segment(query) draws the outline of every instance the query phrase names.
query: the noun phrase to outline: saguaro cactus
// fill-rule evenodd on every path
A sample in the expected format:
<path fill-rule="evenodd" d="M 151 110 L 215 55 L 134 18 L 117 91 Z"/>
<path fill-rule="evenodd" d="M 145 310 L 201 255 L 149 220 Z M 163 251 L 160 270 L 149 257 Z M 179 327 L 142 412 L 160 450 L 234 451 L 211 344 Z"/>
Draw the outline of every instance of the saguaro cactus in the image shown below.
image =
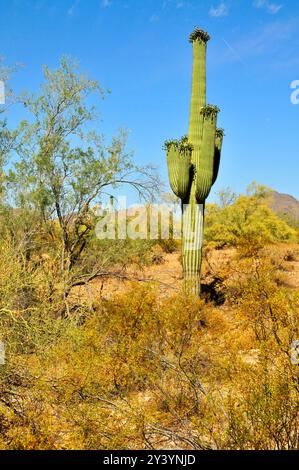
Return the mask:
<path fill-rule="evenodd" d="M 206 53 L 207 43 L 210 38 L 208 34 L 197 27 L 190 36 L 190 41 L 193 46 L 193 63 L 192 86 L 190 116 L 188 137 L 184 137 L 180 140 L 169 140 L 165 142 L 167 157 L 169 179 L 172 190 L 182 200 L 182 248 L 183 268 L 186 288 L 197 295 L 200 295 L 200 273 L 201 267 L 203 234 L 205 202 L 217 177 L 219 168 L 222 143 L 224 133 L 223 129 L 217 129 L 217 115 L 219 111 L 219 107 L 206 104 Z"/>

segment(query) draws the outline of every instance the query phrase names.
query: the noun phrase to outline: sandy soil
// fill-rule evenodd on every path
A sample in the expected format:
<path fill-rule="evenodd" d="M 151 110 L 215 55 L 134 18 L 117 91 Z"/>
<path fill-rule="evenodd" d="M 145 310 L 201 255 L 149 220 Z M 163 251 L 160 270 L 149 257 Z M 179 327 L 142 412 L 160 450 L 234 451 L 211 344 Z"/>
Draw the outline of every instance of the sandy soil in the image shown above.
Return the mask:
<path fill-rule="evenodd" d="M 134 282 L 154 283 L 162 296 L 169 295 L 182 289 L 183 285 L 182 269 L 180 261 L 180 253 L 167 254 L 163 253 L 161 263 L 143 267 L 142 269 L 137 266 L 130 266 L 125 273 L 120 274 L 119 277 L 104 278 L 97 279 L 87 285 L 76 288 L 73 293 L 74 298 L 77 296 L 81 298 L 85 298 L 88 303 L 99 297 L 108 298 L 119 292 L 123 292 Z M 269 251 L 269 255 L 274 256 L 281 264 L 283 274 L 286 281 L 286 286 L 292 289 L 299 289 L 299 245 L 281 244 L 265 248 Z M 203 262 L 203 270 L 202 274 L 203 284 L 210 284 L 215 278 L 215 274 L 223 269 L 229 270 L 229 266 L 236 252 L 231 248 L 220 250 L 213 250 L 208 252 Z"/>

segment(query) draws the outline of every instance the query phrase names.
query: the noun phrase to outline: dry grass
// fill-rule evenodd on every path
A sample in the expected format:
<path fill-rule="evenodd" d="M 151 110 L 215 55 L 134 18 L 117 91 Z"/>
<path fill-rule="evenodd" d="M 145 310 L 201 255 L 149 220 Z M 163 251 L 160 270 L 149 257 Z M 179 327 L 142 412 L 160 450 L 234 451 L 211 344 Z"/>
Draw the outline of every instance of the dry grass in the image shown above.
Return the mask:
<path fill-rule="evenodd" d="M 137 277 L 144 282 L 105 279 L 103 289 L 99 279 L 86 288 L 75 289 L 70 300 L 77 306 L 69 319 L 58 318 L 56 305 L 50 306 L 44 291 L 40 288 L 41 274 L 33 272 L 27 279 L 23 278 L 22 263 L 11 253 L 10 265 L 14 261 L 14 276 L 12 284 L 10 271 L 2 277 L 1 294 L 11 305 L 1 312 L 1 333 L 7 349 L 7 364 L 0 368 L 1 414 L 0 447 L 7 449 L 138 449 L 144 448 L 167 449 L 298 449 L 299 424 L 298 419 L 298 370 L 290 361 L 290 343 L 299 336 L 298 319 L 299 307 L 297 245 L 268 246 L 249 258 L 234 249 L 208 251 L 204 264 L 204 282 L 211 287 L 204 300 L 188 297 L 180 290 L 182 277 L 178 254 L 164 254 L 164 262 L 140 269 L 133 265 L 126 271 L 129 278 Z M 23 291 L 22 305 L 14 300 L 19 298 L 17 286 L 22 289 L 19 278 L 32 289 Z M 208 300 L 213 292 L 223 294 L 222 301 Z"/>

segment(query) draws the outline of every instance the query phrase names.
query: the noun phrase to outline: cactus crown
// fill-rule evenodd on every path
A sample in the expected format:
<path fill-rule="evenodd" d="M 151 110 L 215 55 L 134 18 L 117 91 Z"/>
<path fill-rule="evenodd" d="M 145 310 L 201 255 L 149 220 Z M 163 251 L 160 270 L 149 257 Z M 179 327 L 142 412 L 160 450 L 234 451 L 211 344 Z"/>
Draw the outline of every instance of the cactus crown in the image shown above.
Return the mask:
<path fill-rule="evenodd" d="M 211 117 L 216 117 L 217 115 L 220 111 L 219 107 L 218 107 L 214 105 L 208 105 L 202 108 L 201 109 L 201 114 L 206 117 L 213 116 Z"/>
<path fill-rule="evenodd" d="M 217 128 L 216 131 L 216 138 L 221 138 L 221 139 L 225 136 L 225 132 L 224 129 L 220 128 Z"/>
<path fill-rule="evenodd" d="M 180 141 L 180 150 L 188 150 L 192 151 L 193 150 L 193 146 L 192 145 L 188 140 L 188 136 L 183 136 Z"/>
<path fill-rule="evenodd" d="M 203 42 L 206 43 L 211 39 L 208 33 L 201 29 L 197 27 L 196 27 L 189 37 L 189 42 L 192 43 L 198 40 Z"/>
<path fill-rule="evenodd" d="M 180 140 L 172 139 L 174 140 L 166 140 L 164 144 L 163 149 L 168 151 L 169 150 L 171 146 L 173 146 L 177 149 L 181 151 L 187 150 L 192 151 L 193 147 L 191 143 L 189 143 L 188 138 L 187 136 L 183 136 Z"/>
<path fill-rule="evenodd" d="M 171 146 L 173 146 L 177 148 L 178 148 L 179 144 L 179 140 L 175 139 L 169 139 L 164 142 L 163 149 L 165 150 L 169 150 Z"/>

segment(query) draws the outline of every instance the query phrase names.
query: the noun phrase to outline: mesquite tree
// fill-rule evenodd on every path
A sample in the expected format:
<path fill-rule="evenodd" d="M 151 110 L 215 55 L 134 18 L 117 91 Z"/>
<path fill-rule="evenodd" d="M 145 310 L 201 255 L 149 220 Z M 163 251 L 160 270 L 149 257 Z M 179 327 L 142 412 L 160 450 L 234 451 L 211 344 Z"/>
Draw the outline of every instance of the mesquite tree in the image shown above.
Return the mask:
<path fill-rule="evenodd" d="M 192 87 L 190 117 L 188 137 L 184 137 L 180 140 L 172 140 L 166 141 L 167 159 L 170 185 L 174 193 L 182 200 L 182 253 L 184 277 L 187 290 L 197 295 L 200 293 L 200 276 L 202 253 L 204 218 L 205 202 L 217 177 L 219 168 L 222 142 L 224 134 L 223 130 L 217 128 L 217 115 L 219 111 L 219 107 L 206 104 L 206 47 L 210 37 L 206 32 L 197 28 L 190 36 L 190 41 L 193 46 L 193 64 Z"/>
<path fill-rule="evenodd" d="M 8 109 L 16 100 L 9 85 L 9 79 L 12 74 L 17 70 L 17 66 L 13 67 L 8 67 L 4 65 L 2 56 L 0 59 L 0 79 L 1 83 L 4 88 L 4 102 L 0 102 L 0 200 L 2 203 L 4 188 L 4 179 L 3 166 L 5 165 L 7 157 L 11 150 L 16 148 L 17 144 L 18 130 L 12 130 L 8 128 L 6 116 Z"/>
<path fill-rule="evenodd" d="M 151 166 L 140 166 L 135 164 L 131 152 L 126 151 L 126 133 L 122 131 L 107 145 L 98 130 L 93 130 L 94 126 L 98 127 L 96 108 L 90 102 L 97 103 L 96 96 L 103 97 L 103 91 L 98 83 L 81 74 L 75 62 L 63 57 L 58 69 L 54 70 L 44 67 L 44 82 L 38 95 L 24 95 L 23 100 L 29 119 L 20 124 L 20 141 L 13 164 L 7 177 L 10 199 L 14 201 L 14 206 L 38 215 L 43 230 L 56 242 L 58 231 L 59 263 L 63 287 L 63 292 L 66 298 L 73 285 L 83 278 L 94 278 L 97 274 L 97 268 L 91 273 L 81 272 L 80 259 L 88 241 L 93 232 L 94 221 L 92 207 L 101 202 L 105 194 L 120 186 L 130 186 L 140 195 L 147 199 L 159 189 L 159 179 Z"/>

